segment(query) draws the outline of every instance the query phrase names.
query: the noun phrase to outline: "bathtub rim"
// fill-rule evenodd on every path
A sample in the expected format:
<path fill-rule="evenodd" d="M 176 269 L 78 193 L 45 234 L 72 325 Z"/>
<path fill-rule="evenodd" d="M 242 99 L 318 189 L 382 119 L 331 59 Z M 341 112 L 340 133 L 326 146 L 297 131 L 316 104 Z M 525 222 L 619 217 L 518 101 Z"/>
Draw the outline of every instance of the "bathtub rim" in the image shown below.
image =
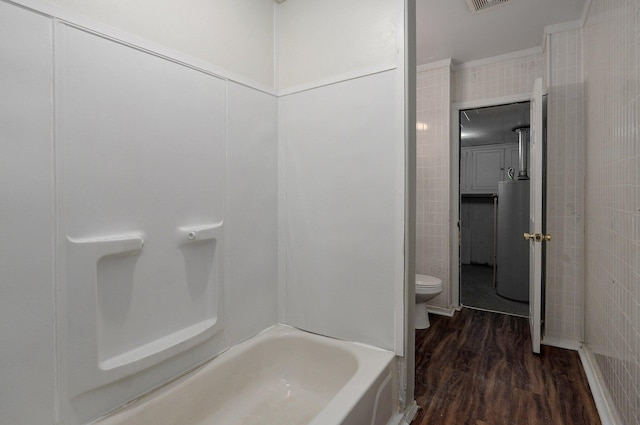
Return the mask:
<path fill-rule="evenodd" d="M 183 384 L 187 385 L 189 380 L 201 373 L 206 373 L 208 368 L 216 368 L 216 360 L 226 361 L 262 343 L 271 339 L 292 337 L 310 341 L 317 344 L 333 346 L 346 351 L 356 359 L 357 367 L 355 372 L 318 413 L 308 425 L 342 424 L 342 422 L 364 397 L 367 390 L 386 374 L 393 380 L 393 367 L 396 357 L 394 352 L 362 343 L 343 340 L 310 332 L 285 324 L 274 324 L 248 339 L 235 345 L 194 367 L 156 387 L 98 417 L 87 425 L 100 425 L 104 423 L 111 424 L 110 420 L 119 415 L 133 414 L 133 410 L 142 409 L 145 402 L 161 396 L 166 396 Z M 395 404 L 395 400 L 388 401 Z"/>

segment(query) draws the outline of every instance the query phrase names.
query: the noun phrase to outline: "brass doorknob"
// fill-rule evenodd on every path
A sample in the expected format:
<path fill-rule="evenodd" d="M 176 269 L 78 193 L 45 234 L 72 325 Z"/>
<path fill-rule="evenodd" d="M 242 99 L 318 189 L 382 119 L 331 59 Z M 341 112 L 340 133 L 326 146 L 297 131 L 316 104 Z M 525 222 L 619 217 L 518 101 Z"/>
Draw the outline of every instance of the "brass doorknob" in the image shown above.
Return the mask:
<path fill-rule="evenodd" d="M 527 240 L 533 240 L 537 242 L 538 242 L 542 241 L 543 237 L 542 234 L 536 233 L 526 233 L 526 231 L 523 235 L 524 239 Z"/>
<path fill-rule="evenodd" d="M 526 240 L 530 240 L 532 239 L 537 242 L 547 241 L 551 241 L 552 237 L 550 234 L 532 233 L 525 232 L 522 237 Z"/>

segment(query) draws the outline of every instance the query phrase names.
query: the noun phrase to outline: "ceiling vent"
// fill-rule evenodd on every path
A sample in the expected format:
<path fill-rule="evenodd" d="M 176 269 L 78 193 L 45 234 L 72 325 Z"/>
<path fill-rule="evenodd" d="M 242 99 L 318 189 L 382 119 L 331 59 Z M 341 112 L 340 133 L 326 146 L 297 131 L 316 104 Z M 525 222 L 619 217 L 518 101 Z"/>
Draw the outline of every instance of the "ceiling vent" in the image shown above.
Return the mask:
<path fill-rule="evenodd" d="M 509 2 L 511 0 L 466 0 L 468 6 L 471 12 L 475 14 L 504 4 Z"/>

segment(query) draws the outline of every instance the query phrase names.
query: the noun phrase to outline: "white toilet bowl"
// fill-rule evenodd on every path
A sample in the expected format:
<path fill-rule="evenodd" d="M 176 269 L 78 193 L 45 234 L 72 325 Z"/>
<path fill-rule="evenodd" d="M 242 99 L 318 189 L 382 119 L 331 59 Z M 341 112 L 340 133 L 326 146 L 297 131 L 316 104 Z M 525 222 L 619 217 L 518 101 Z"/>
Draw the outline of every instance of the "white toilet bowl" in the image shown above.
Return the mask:
<path fill-rule="evenodd" d="M 415 316 L 415 329 L 427 329 L 430 325 L 427 309 L 427 302 L 441 293 L 443 289 L 443 284 L 441 279 L 432 276 L 416 274 L 415 291 L 416 295 Z"/>

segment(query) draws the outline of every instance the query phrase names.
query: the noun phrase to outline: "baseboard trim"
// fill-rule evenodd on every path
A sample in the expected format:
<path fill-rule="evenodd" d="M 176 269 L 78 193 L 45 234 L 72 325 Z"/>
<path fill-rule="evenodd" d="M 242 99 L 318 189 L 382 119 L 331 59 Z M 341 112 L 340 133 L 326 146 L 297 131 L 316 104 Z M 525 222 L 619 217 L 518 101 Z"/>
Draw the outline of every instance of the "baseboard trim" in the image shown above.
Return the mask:
<path fill-rule="evenodd" d="M 601 372 L 590 350 L 583 346 L 578 351 L 596 406 L 602 425 L 622 425 L 614 405 L 608 389 L 604 386 Z"/>
<path fill-rule="evenodd" d="M 449 317 L 453 317 L 455 313 L 456 309 L 452 307 L 448 308 L 441 307 L 428 305 L 427 308 L 428 313 L 430 313 Z"/>
<path fill-rule="evenodd" d="M 414 399 L 407 409 L 405 411 L 404 415 L 401 415 L 401 419 L 398 423 L 398 425 L 407 425 L 411 424 L 411 423 L 417 414 L 420 408 L 415 400 Z"/>
<path fill-rule="evenodd" d="M 573 341 L 550 337 L 544 337 L 541 344 L 558 348 L 568 349 L 570 350 L 579 351 L 582 347 L 581 343 L 577 341 Z"/>

